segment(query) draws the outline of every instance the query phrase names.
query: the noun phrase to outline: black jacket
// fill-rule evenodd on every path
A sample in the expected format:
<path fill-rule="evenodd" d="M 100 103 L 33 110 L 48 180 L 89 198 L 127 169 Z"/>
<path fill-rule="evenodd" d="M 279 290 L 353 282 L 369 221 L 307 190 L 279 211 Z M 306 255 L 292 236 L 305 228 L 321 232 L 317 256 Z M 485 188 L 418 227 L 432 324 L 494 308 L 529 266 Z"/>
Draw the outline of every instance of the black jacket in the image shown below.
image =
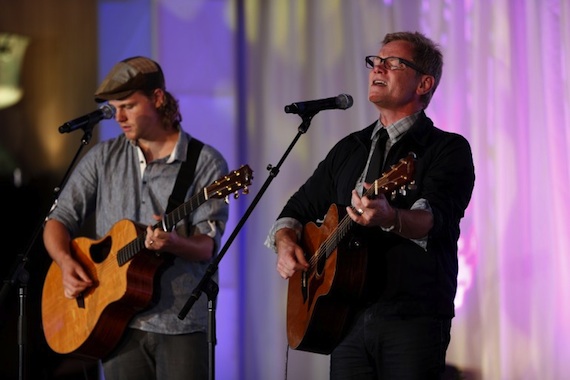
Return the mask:
<path fill-rule="evenodd" d="M 430 203 L 434 217 L 434 226 L 428 236 L 427 252 L 415 243 L 392 233 L 384 232 L 378 228 L 362 228 L 356 231 L 364 236 L 368 251 L 368 286 L 365 302 L 380 302 L 386 314 L 415 315 L 435 315 L 449 317 L 454 315 L 453 301 L 456 293 L 458 265 L 457 258 L 457 243 L 460 231 L 459 224 L 471 197 L 475 177 L 471 149 L 466 139 L 457 134 L 443 131 L 435 127 L 430 119 L 422 112 L 414 125 L 389 151 L 385 168 L 396 163 L 411 152 L 416 155 L 414 180 L 416 187 L 389 200 L 393 206 L 408 210 L 417 199 L 424 198 Z M 364 168 L 370 148 L 374 123 L 366 128 L 348 135 L 336 144 L 318 166 L 312 175 L 288 201 L 279 217 L 292 217 L 304 224 L 323 219 L 332 203 L 339 205 L 339 210 L 350 204 L 351 192 Z"/>

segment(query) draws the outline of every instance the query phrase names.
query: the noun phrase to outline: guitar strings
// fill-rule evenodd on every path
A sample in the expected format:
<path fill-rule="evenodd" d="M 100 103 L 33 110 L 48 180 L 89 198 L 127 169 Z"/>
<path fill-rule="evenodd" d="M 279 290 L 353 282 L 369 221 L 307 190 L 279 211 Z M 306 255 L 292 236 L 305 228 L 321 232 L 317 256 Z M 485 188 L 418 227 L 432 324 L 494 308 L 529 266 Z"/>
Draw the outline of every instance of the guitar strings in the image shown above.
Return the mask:
<path fill-rule="evenodd" d="M 333 233 L 329 235 L 319 247 L 316 253 L 310 258 L 309 262 L 311 268 L 314 268 L 323 256 L 328 256 L 338 245 L 338 244 L 344 237 L 352 225 L 353 221 L 347 214 L 341 221 L 338 226 Z M 337 237 L 340 233 L 341 236 L 337 238 Z"/>

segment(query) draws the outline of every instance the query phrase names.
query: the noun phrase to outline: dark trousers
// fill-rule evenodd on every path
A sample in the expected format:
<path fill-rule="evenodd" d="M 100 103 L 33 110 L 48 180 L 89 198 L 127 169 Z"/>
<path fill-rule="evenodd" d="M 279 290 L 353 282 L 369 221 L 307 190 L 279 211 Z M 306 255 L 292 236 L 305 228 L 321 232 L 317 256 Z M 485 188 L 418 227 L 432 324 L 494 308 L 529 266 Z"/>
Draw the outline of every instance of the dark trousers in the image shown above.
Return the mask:
<path fill-rule="evenodd" d="M 330 375 L 331 380 L 389 380 L 393 379 L 402 380 L 423 380 L 440 379 L 441 375 L 445 368 L 445 355 L 450 339 L 451 320 L 432 317 L 400 317 L 383 315 L 377 312 L 376 307 L 370 307 L 362 312 L 355 320 L 348 334 L 331 354 Z"/>
<path fill-rule="evenodd" d="M 208 350 L 207 337 L 205 333 L 197 333 L 178 335 L 168 335 L 151 333 L 133 329 L 128 329 L 118 347 L 106 358 L 102 362 L 105 376 L 105 380 L 155 380 L 159 379 L 178 380 L 197 380 L 208 379 Z"/>

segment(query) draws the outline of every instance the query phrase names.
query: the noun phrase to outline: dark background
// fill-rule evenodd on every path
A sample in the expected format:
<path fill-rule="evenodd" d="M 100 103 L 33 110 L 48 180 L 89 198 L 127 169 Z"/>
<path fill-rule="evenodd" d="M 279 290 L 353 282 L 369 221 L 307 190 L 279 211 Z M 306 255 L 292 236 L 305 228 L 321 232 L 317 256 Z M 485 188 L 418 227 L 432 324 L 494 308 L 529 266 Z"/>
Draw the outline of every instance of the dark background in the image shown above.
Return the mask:
<path fill-rule="evenodd" d="M 97 0 L 0 0 L 0 33 L 18 34 L 30 38 L 20 74 L 24 97 L 16 104 L 0 110 L 0 265 L 1 288 L 10 290 L 0 305 L 0 380 L 18 379 L 19 355 L 18 335 L 19 283 L 9 285 L 14 266 L 25 256 L 27 260 L 25 267 L 30 276 L 26 285 L 27 295 L 25 301 L 26 317 L 23 321 L 27 331 L 24 343 L 27 374 L 26 379 L 97 379 L 96 362 L 59 355 L 51 351 L 45 341 L 41 327 L 41 292 L 45 274 L 51 262 L 41 243 L 41 224 L 54 198 L 54 189 L 60 182 L 67 167 L 80 146 L 81 133 L 61 135 L 58 131 L 58 126 L 93 109 L 93 101 L 84 93 L 91 93 L 97 82 L 98 49 L 97 42 Z M 17 168 L 22 172 L 22 182 L 15 185 L 12 172 Z M 92 141 L 98 141 L 96 133 Z"/>

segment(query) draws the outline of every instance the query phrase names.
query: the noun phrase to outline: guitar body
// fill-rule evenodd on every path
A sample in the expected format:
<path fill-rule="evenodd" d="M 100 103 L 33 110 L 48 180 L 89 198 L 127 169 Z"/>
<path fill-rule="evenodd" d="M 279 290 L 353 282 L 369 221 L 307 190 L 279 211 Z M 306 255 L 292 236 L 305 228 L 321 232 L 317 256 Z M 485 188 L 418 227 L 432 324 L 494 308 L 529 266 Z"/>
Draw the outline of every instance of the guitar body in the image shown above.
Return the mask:
<path fill-rule="evenodd" d="M 78 260 L 89 273 L 95 284 L 77 299 L 64 298 L 61 269 L 53 262 L 48 270 L 44 284 L 42 298 L 42 318 L 44 333 L 48 344 L 55 352 L 63 354 L 71 353 L 96 358 L 102 358 L 112 350 L 120 339 L 129 321 L 135 314 L 149 305 L 152 298 L 155 275 L 164 260 L 144 249 L 123 265 L 118 265 L 117 254 L 120 249 L 143 232 L 145 227 L 128 220 L 121 220 L 115 224 L 104 238 L 96 241 L 81 237 L 72 240 L 72 251 Z"/>
<path fill-rule="evenodd" d="M 324 354 L 329 354 L 342 338 L 350 320 L 353 304 L 361 298 L 364 287 L 367 261 L 367 253 L 363 244 L 352 237 L 348 236 L 335 243 L 335 248 L 328 254 L 321 257 L 305 272 L 298 271 L 289 279 L 287 309 L 287 333 L 289 346 L 294 349 Z M 319 257 L 315 253 L 322 249 L 323 243 L 338 228 L 339 218 L 337 207 L 333 204 L 329 209 L 323 223 L 320 227 L 313 223 L 309 223 L 304 227 L 302 245 L 308 260 L 312 257 Z"/>

